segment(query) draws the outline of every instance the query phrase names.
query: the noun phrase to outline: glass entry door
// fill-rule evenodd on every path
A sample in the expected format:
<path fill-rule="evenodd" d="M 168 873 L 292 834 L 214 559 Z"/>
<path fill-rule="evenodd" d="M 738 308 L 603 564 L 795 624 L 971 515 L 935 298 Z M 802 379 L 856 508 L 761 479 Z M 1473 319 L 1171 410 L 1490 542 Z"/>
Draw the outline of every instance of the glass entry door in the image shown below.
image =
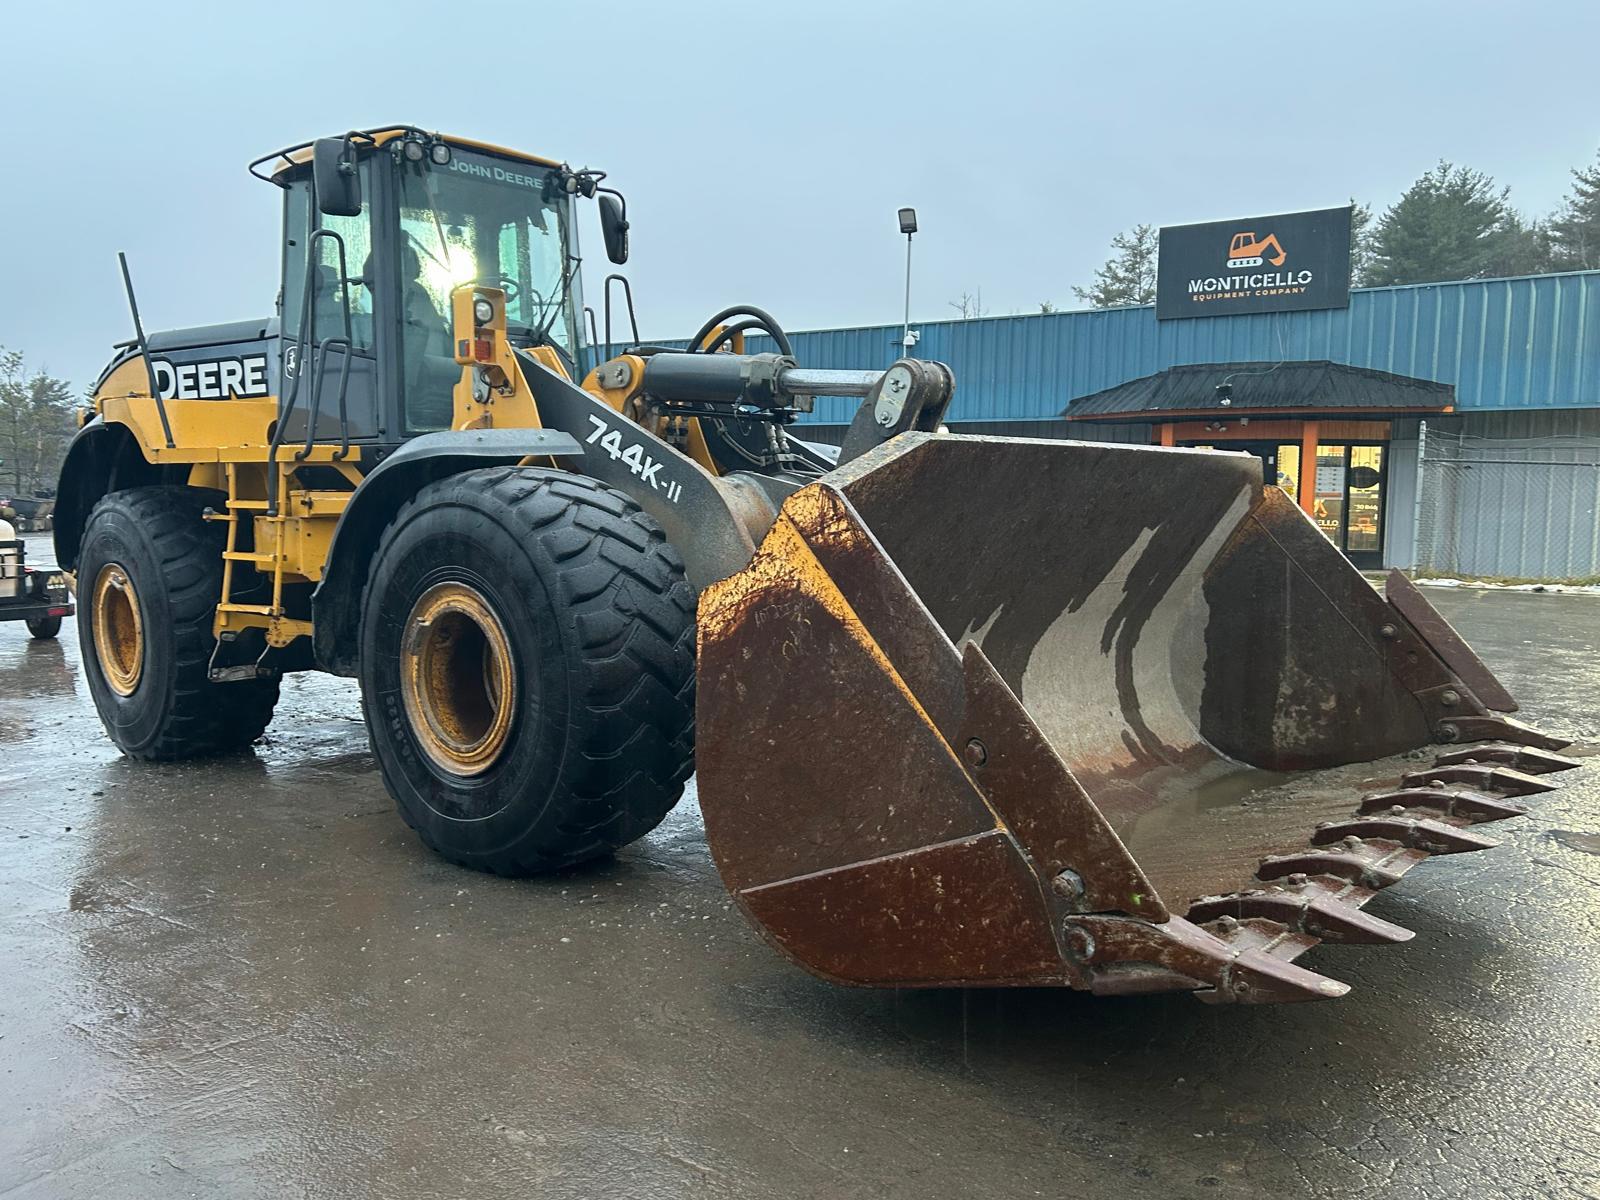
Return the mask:
<path fill-rule="evenodd" d="M 1345 553 L 1360 567 L 1374 569 L 1382 565 L 1381 558 L 1385 484 L 1384 461 L 1386 446 L 1350 446 L 1346 485 Z"/>
<path fill-rule="evenodd" d="M 1386 445 L 1357 445 L 1323 444 L 1317 449 L 1313 519 L 1319 527 L 1346 555 L 1354 565 L 1363 569 L 1376 569 L 1382 566 L 1382 538 L 1386 476 L 1384 469 Z"/>

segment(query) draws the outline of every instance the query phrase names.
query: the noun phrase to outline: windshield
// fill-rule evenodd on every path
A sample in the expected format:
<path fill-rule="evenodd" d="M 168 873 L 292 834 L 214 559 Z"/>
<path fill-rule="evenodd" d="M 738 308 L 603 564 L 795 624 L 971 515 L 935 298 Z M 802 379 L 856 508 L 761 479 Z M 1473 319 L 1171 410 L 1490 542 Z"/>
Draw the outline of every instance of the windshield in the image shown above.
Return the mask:
<path fill-rule="evenodd" d="M 401 304 L 404 327 L 408 422 L 413 429 L 442 428 L 449 422 L 450 398 L 443 372 L 429 371 L 429 360 L 451 359 L 450 292 L 465 282 L 502 288 L 507 294 L 507 324 L 510 335 L 545 339 L 576 359 L 571 277 L 577 266 L 567 256 L 568 199 L 548 183 L 553 170 L 453 147 L 452 160 L 447 165 L 400 164 Z"/>

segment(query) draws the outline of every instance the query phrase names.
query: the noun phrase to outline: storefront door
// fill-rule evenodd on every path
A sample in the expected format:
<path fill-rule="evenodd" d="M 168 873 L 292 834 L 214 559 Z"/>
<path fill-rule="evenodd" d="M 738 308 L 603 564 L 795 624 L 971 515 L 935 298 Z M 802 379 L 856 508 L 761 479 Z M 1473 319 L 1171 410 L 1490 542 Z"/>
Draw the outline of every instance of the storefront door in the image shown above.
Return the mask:
<path fill-rule="evenodd" d="M 1382 566 L 1382 539 L 1386 478 L 1384 470 L 1386 444 L 1324 444 L 1317 447 L 1312 517 L 1317 526 L 1358 567 L 1368 571 Z M 1232 441 L 1190 444 L 1252 453 L 1263 461 L 1263 478 L 1280 486 L 1291 498 L 1298 498 L 1301 472 L 1301 446 L 1296 443 Z"/>
<path fill-rule="evenodd" d="M 1319 528 L 1343 551 L 1353 564 L 1362 569 L 1376 569 L 1382 566 L 1382 539 L 1385 490 L 1384 460 L 1387 446 L 1324 444 L 1317 447 L 1315 497 L 1312 515 Z"/>

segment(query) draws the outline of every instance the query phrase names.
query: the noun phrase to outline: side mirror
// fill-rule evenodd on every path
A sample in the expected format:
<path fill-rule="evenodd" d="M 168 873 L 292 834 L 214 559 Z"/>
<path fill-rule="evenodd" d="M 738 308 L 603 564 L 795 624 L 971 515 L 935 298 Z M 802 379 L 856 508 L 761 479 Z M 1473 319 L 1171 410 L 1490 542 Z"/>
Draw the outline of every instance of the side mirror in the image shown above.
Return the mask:
<path fill-rule="evenodd" d="M 610 262 L 619 265 L 626 263 L 629 255 L 628 232 L 629 224 L 625 216 L 625 207 L 613 193 L 602 193 L 598 197 L 600 219 L 607 255 Z"/>
<path fill-rule="evenodd" d="M 345 138 L 320 138 L 313 145 L 312 165 L 314 185 L 320 212 L 326 216 L 360 216 L 362 203 L 360 179 L 356 165 L 353 147 Z"/>

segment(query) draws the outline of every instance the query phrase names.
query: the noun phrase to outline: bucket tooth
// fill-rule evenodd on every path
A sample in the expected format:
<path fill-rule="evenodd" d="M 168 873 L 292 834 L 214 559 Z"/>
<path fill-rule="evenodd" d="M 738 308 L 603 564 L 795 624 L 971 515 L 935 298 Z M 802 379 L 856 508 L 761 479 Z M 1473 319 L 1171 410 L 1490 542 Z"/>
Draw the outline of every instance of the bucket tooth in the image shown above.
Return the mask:
<path fill-rule="evenodd" d="M 1268 881 L 1300 875 L 1311 876 L 1326 874 L 1376 890 L 1393 885 L 1408 871 L 1428 857 L 1427 852 L 1403 847 L 1391 842 L 1363 842 L 1357 838 L 1347 838 L 1333 849 L 1309 850 L 1264 858 L 1257 869 L 1257 878 Z"/>
<path fill-rule="evenodd" d="M 1465 747 L 1440 754 L 1435 761 L 1435 766 L 1472 765 L 1490 763 L 1503 765 L 1528 774 L 1539 775 L 1577 768 L 1581 765 L 1576 759 L 1536 748 L 1503 743 L 1492 743 Z"/>
<path fill-rule="evenodd" d="M 1385 839 L 1409 848 L 1437 855 L 1467 852 L 1492 848 L 1498 845 L 1498 841 L 1432 819 L 1395 816 L 1372 816 L 1325 823 L 1317 828 L 1311 839 L 1313 845 L 1327 845 L 1351 836 L 1363 839 Z"/>
<path fill-rule="evenodd" d="M 1545 734 L 1524 723 L 1508 717 L 1473 715 L 1453 715 L 1439 725 L 1441 740 L 1460 743 L 1502 741 L 1550 751 L 1559 751 L 1571 745 L 1571 740 Z"/>
<path fill-rule="evenodd" d="M 1469 790 L 1425 787 L 1370 793 L 1363 797 L 1359 810 L 1360 814 L 1386 813 L 1395 816 L 1421 812 L 1471 823 L 1482 823 L 1527 815 L 1528 809 L 1491 796 Z"/>
<path fill-rule="evenodd" d="M 1201 925 L 1224 919 L 1240 921 L 1263 917 L 1325 942 L 1345 944 L 1394 944 L 1412 940 L 1415 932 L 1361 911 L 1360 907 L 1374 894 L 1368 889 L 1354 888 L 1340 880 L 1331 888 L 1318 881 L 1308 880 L 1297 889 L 1283 888 L 1256 889 L 1231 895 L 1203 898 L 1190 906 L 1186 918 Z"/>
<path fill-rule="evenodd" d="M 1237 952 L 1257 952 L 1271 956 L 1285 962 L 1291 962 L 1321 942 L 1317 936 L 1305 933 L 1276 920 L 1265 918 L 1250 918 L 1241 921 L 1225 915 L 1203 926 L 1205 931 L 1225 942 Z"/>
<path fill-rule="evenodd" d="M 1457 783 L 1479 790 L 1509 796 L 1531 795 L 1556 790 L 1557 786 L 1516 769 L 1490 764 L 1454 764 L 1434 767 L 1406 774 L 1401 780 L 1401 786 L 1407 788 L 1419 788 Z"/>
<path fill-rule="evenodd" d="M 1296 966 L 1260 948 L 1239 948 L 1184 918 L 1173 917 L 1157 926 L 1134 918 L 1094 915 L 1066 919 L 1066 940 L 1076 956 L 1094 971 L 1090 989 L 1106 994 L 1148 989 L 1146 975 L 1198 984 L 1205 988 L 1195 994 L 1209 1003 L 1278 1003 L 1338 998 L 1348 993 L 1348 985 Z"/>

